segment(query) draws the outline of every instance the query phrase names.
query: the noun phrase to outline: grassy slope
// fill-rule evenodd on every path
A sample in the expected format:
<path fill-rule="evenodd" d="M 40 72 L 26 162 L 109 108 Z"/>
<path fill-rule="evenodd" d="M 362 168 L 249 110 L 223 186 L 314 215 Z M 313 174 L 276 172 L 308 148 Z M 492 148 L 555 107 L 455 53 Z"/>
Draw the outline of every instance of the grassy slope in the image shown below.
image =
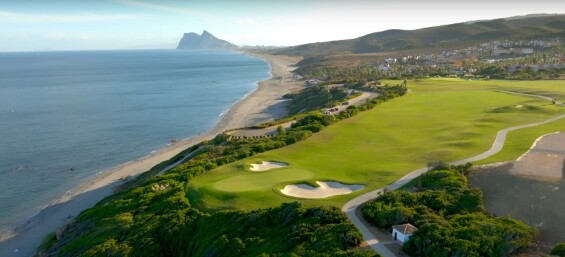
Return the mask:
<path fill-rule="evenodd" d="M 548 104 L 547 101 L 495 92 L 494 89 L 510 89 L 553 91 L 565 96 L 565 87 L 551 81 L 534 82 L 477 81 L 447 80 L 432 80 L 412 81 L 408 84 L 413 93 L 383 104 L 372 110 L 331 126 L 307 140 L 288 147 L 256 155 L 238 162 L 223 166 L 193 180 L 188 199 L 205 209 L 222 209 L 227 208 L 250 209 L 273 206 L 294 200 L 280 194 L 277 190 L 290 183 L 305 181 L 312 183 L 316 180 L 332 180 L 347 183 L 358 183 L 366 185 L 367 189 L 352 195 L 338 196 L 323 200 L 300 200 L 307 205 L 331 205 L 340 206 L 354 195 L 389 184 L 410 171 L 423 166 L 430 160 L 452 161 L 480 153 L 489 148 L 497 130 L 504 128 L 542 120 L 560 113 L 562 109 Z M 289 163 L 289 167 L 262 173 L 250 173 L 245 167 L 262 160 L 274 160 Z M 534 108 L 515 108 L 516 105 L 533 106 Z M 501 108 L 509 112 L 492 112 Z"/>
<path fill-rule="evenodd" d="M 563 23 L 565 15 L 531 18 L 515 20 L 497 20 L 478 22 L 470 24 L 460 23 L 424 28 L 415 30 L 390 30 L 373 33 L 354 39 L 305 44 L 278 50 L 279 53 L 287 55 L 316 56 L 344 55 L 358 53 L 407 52 L 425 52 L 449 49 L 461 49 L 474 43 L 513 38 L 525 38 L 550 34 L 564 31 Z"/>

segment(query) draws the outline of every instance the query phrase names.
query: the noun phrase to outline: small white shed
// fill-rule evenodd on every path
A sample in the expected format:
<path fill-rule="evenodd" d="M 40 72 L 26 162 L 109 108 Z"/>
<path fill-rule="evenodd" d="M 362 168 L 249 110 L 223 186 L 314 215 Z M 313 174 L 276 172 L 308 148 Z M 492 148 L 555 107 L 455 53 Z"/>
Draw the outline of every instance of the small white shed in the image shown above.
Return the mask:
<path fill-rule="evenodd" d="M 403 243 L 407 242 L 412 236 L 413 234 L 417 229 L 416 227 L 408 223 L 406 224 L 396 225 L 392 227 L 392 236 L 395 241 L 399 241 Z"/>

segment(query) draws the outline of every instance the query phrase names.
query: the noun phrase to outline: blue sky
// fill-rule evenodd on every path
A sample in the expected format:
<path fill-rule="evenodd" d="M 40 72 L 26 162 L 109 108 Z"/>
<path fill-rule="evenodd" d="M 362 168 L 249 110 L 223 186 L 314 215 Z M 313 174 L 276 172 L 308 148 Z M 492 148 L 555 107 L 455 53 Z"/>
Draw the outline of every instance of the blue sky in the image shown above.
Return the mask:
<path fill-rule="evenodd" d="M 271 45 L 284 46 L 315 42 L 354 38 L 370 33 L 390 29 L 413 29 L 472 20 L 500 18 L 531 13 L 565 13 L 565 4 L 558 0 L 516 1 L 493 1 L 477 0 L 473 1 L 447 0 L 424 1 L 412 0 L 350 0 L 346 1 L 326 0 L 287 0 L 283 1 L 269 0 L 218 1 L 144 0 L 58 0 L 0 0 L 0 51 L 83 50 L 106 49 L 174 48 L 184 32 L 200 32 L 205 29 L 218 37 L 240 45 Z"/>

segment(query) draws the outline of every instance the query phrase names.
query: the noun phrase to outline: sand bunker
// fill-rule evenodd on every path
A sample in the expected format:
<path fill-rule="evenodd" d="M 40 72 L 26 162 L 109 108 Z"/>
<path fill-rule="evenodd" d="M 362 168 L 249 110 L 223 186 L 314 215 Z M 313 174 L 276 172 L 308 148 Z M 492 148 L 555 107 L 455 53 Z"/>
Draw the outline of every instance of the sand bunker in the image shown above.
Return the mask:
<path fill-rule="evenodd" d="M 523 155 L 514 162 L 514 166 L 509 170 L 510 174 L 531 176 L 540 178 L 551 179 L 560 179 L 563 177 L 565 156 L 565 133 L 554 133 L 540 137 L 536 140 L 530 150 Z"/>
<path fill-rule="evenodd" d="M 288 164 L 280 162 L 268 161 L 262 161 L 262 163 L 260 164 L 251 164 L 251 166 L 250 170 L 253 171 L 265 171 L 276 168 L 280 168 L 288 166 Z"/>
<path fill-rule="evenodd" d="M 337 182 L 327 181 L 329 182 L 315 181 L 321 187 L 313 187 L 307 184 L 287 185 L 280 191 L 286 195 L 301 198 L 315 199 L 326 198 L 331 196 L 348 194 L 354 191 L 360 190 L 365 187 L 362 185 L 347 185 Z"/>

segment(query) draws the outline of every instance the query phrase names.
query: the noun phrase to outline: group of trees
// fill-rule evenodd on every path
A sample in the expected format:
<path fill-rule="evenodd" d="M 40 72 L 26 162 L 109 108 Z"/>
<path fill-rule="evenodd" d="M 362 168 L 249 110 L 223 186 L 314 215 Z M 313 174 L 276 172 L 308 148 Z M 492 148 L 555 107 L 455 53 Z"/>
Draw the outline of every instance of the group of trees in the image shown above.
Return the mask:
<path fill-rule="evenodd" d="M 362 241 L 362 237 L 352 224 L 348 223 L 345 217 L 338 208 L 329 207 L 305 208 L 300 204 L 296 202 L 282 205 L 276 208 L 256 210 L 248 213 L 236 212 L 221 212 L 209 215 L 203 215 L 193 222 L 186 223 L 179 231 L 179 236 L 174 239 L 176 245 L 186 246 L 178 252 L 176 256 L 262 256 L 278 256 L 282 255 L 289 256 L 372 256 L 372 254 L 346 250 L 358 245 Z"/>
<path fill-rule="evenodd" d="M 374 99 L 359 107 L 351 106 L 339 115 L 331 116 L 316 114 L 307 115 L 296 122 L 291 129 L 272 137 L 264 138 L 232 138 L 222 133 L 212 140 L 203 142 L 191 148 L 193 155 L 190 160 L 157 177 L 142 176 L 127 183 L 120 192 L 106 198 L 94 207 L 83 212 L 60 233 L 48 236 L 40 248 L 38 256 L 243 256 L 374 256 L 374 254 L 348 250 L 361 242 L 361 235 L 337 208 L 305 208 L 296 203 L 283 205 L 277 208 L 247 212 L 231 211 L 206 213 L 194 207 L 189 199 L 193 199 L 189 184 L 192 178 L 203 174 L 219 166 L 265 151 L 282 147 L 305 139 L 323 128 L 341 119 L 355 115 L 358 111 L 370 109 L 380 102 L 398 95 L 397 88 L 382 88 L 385 97 Z M 171 161 L 177 160 L 183 156 L 176 156 Z"/>
<path fill-rule="evenodd" d="M 289 110 L 290 115 L 298 113 L 306 112 L 318 109 L 322 107 L 330 107 L 342 102 L 348 95 L 348 93 L 346 89 L 342 87 L 330 87 L 325 83 L 304 88 L 300 91 L 287 94 L 283 98 L 292 100 Z"/>
<path fill-rule="evenodd" d="M 389 99 L 406 94 L 408 90 L 407 85 L 407 80 L 402 80 L 399 84 L 393 85 L 389 85 L 387 84 L 383 85 L 377 80 L 375 81 L 357 81 L 350 83 L 345 84 L 345 88 L 360 90 L 362 91 L 375 92 L 380 94 L 381 99 Z"/>
<path fill-rule="evenodd" d="M 533 68 L 528 68 L 524 69 L 520 68 L 512 72 L 508 71 L 507 67 L 501 64 L 491 64 L 481 68 L 481 69 L 476 72 L 476 75 L 487 77 L 494 79 L 506 79 L 525 80 L 529 80 L 552 79 L 556 79 L 560 78 L 562 73 L 565 73 L 565 69 L 534 70 Z"/>
<path fill-rule="evenodd" d="M 504 217 L 493 217 L 484 211 L 482 191 L 475 189 L 469 189 L 464 173 L 470 168 L 470 165 L 450 167 L 446 165 L 434 165 L 437 169 L 432 170 L 413 181 L 409 189 L 388 192 L 375 200 L 366 204 L 362 209 L 363 215 L 369 222 L 381 228 L 389 229 L 394 225 L 405 223 L 412 223 L 418 228 L 411 239 L 403 245 L 403 250 L 411 256 L 432 256 L 437 257 L 446 256 L 508 256 L 516 250 L 529 245 L 537 233 L 535 229 L 517 220 Z"/>
<path fill-rule="evenodd" d="M 463 61 L 463 68 L 468 69 L 476 69 L 477 71 L 474 75 L 485 76 L 495 79 L 531 80 L 538 79 L 559 79 L 565 72 L 565 68 L 556 68 L 542 69 L 544 65 L 551 65 L 562 64 L 563 62 L 561 58 L 565 53 L 565 47 L 553 47 L 551 50 L 543 52 L 539 52 L 526 56 L 518 58 L 510 58 L 497 60 L 494 62 L 487 60 L 467 60 Z M 537 65 L 536 69 L 532 65 Z M 512 67 L 516 67 L 513 69 L 509 69 Z"/>

